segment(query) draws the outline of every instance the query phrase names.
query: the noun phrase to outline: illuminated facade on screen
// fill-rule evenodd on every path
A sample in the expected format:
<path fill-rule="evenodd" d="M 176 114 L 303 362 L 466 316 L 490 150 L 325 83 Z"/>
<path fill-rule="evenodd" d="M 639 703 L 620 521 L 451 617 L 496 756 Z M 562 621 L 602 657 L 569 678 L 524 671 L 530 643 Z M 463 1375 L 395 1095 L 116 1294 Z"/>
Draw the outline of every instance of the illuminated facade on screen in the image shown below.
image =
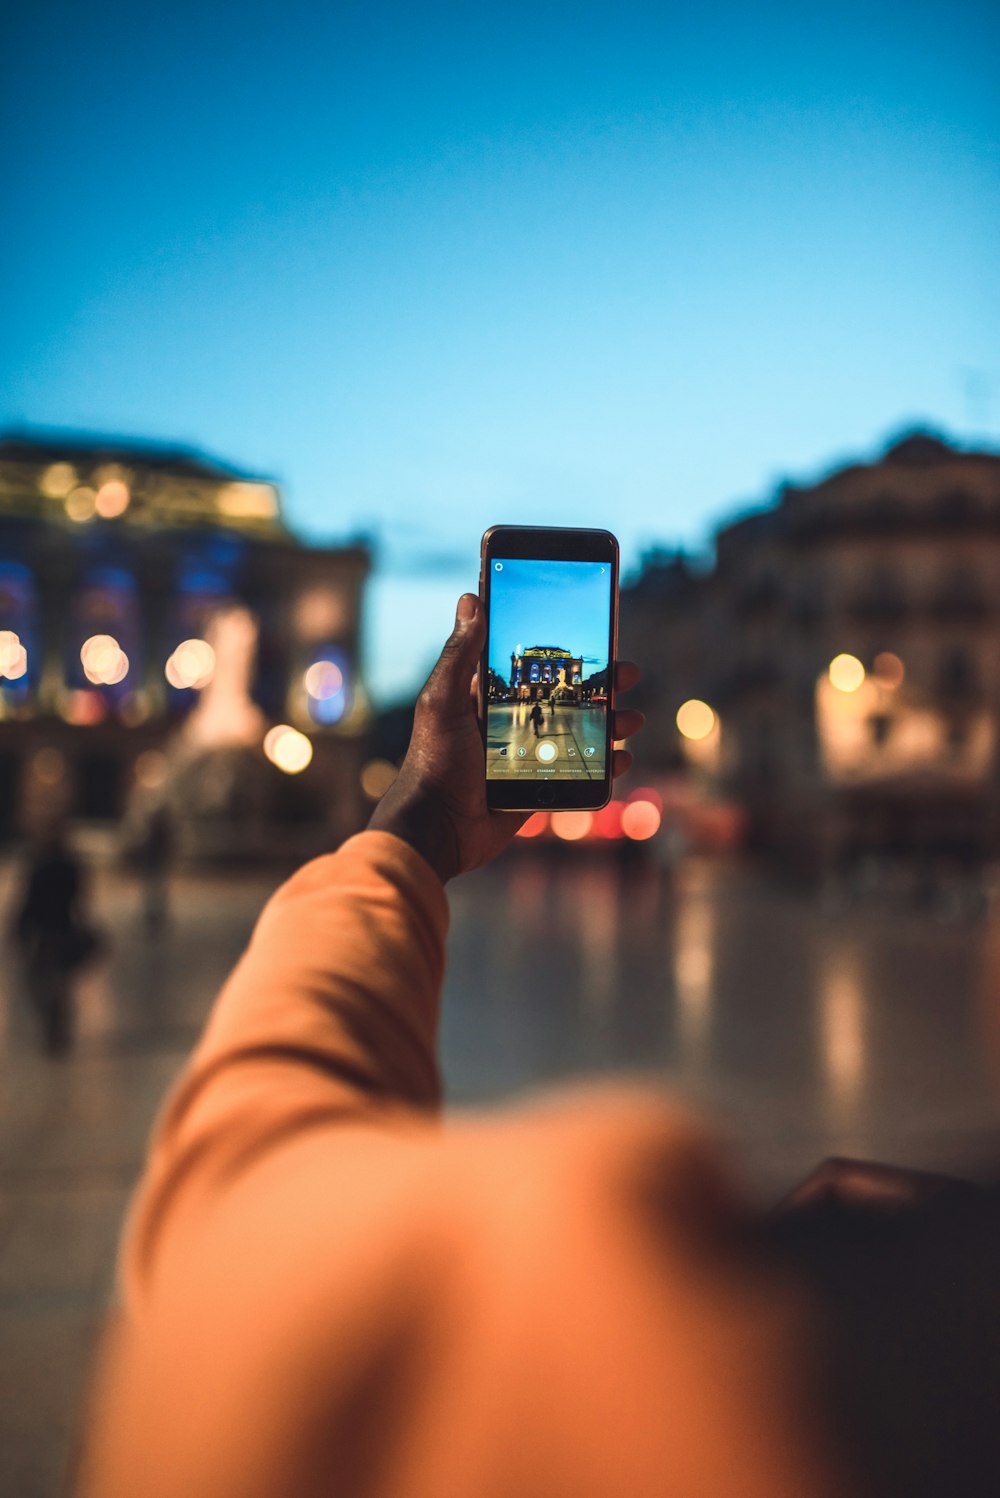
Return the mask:
<path fill-rule="evenodd" d="M 581 700 L 582 660 L 561 647 L 536 645 L 525 650 L 512 653 L 510 682 L 508 696 L 513 699 L 528 700 L 554 698 L 576 703 Z"/>
<path fill-rule="evenodd" d="M 62 802 L 77 817 L 97 820 L 121 817 L 140 782 L 171 787 L 179 819 L 214 826 L 217 843 L 263 836 L 266 823 L 321 820 L 332 837 L 353 829 L 362 816 L 357 782 L 368 708 L 358 666 L 361 594 L 371 561 L 364 545 L 312 549 L 296 539 L 283 522 L 277 486 L 191 452 L 128 443 L 31 435 L 0 440 L 0 832 L 9 835 L 38 801 Z M 292 783 L 263 748 L 264 735 L 277 724 L 295 730 L 313 746 L 309 772 Z"/>

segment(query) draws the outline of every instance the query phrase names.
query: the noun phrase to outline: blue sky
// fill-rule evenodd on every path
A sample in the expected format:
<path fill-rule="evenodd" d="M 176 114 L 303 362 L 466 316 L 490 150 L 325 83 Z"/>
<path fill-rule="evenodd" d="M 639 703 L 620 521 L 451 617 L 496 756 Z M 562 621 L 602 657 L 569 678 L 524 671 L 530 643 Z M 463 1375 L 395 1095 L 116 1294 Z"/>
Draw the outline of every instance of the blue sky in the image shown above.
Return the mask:
<path fill-rule="evenodd" d="M 6 19 L 0 253 L 0 424 L 66 426 L 188 442 L 283 483 L 290 522 L 313 538 L 372 535 L 380 558 L 365 620 L 369 676 L 382 701 L 415 686 L 449 626 L 456 592 L 475 583 L 481 531 L 500 522 L 605 525 L 621 536 L 625 574 L 649 543 L 703 545 L 717 521 L 766 498 L 782 477 L 812 478 L 846 458 L 874 456 L 900 428 L 927 423 L 966 443 L 1000 443 L 998 11 L 989 4 L 744 5 L 552 4 L 286 4 L 58 5 L 37 0 Z"/>
<path fill-rule="evenodd" d="M 509 682 L 512 656 L 519 644 L 524 650 L 537 645 L 560 646 L 584 660 L 584 678 L 607 666 L 608 653 L 610 586 L 610 566 L 592 562 L 502 560 L 491 581 L 489 659 L 492 669 Z"/>

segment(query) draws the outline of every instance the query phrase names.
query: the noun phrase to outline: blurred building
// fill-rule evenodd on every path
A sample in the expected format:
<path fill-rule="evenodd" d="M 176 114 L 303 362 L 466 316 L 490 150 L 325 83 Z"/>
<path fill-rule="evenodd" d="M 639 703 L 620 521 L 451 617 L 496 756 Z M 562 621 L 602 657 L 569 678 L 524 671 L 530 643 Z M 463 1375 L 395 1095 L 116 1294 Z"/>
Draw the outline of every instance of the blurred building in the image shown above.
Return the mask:
<path fill-rule="evenodd" d="M 896 443 L 876 462 L 842 468 L 814 486 L 785 486 L 771 505 L 717 532 L 713 567 L 700 569 L 684 555 L 652 554 L 621 599 L 622 652 L 644 662 L 647 729 L 640 750 L 646 763 L 663 768 L 687 764 L 707 785 L 733 794 L 746 810 L 754 838 L 807 868 L 827 867 L 872 853 L 977 861 L 1000 851 L 1000 455 L 958 450 L 932 435 L 913 434 Z"/>
<path fill-rule="evenodd" d="M 193 452 L 120 442 L 17 434 L 0 441 L 0 836 L 20 831 L 25 818 L 64 808 L 77 818 L 112 821 L 142 805 L 167 801 L 191 850 L 252 852 L 325 845 L 359 826 L 363 814 L 359 780 L 368 712 L 359 666 L 359 615 L 370 558 L 365 547 L 307 548 L 283 522 L 276 486 Z"/>

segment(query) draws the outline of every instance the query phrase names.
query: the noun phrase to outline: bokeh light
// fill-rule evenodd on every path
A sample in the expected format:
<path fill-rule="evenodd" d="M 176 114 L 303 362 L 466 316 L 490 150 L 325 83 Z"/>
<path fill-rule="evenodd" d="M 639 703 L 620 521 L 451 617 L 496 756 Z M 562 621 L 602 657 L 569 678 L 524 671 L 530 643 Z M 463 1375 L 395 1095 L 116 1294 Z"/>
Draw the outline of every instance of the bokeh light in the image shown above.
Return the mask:
<path fill-rule="evenodd" d="M 622 830 L 627 838 L 637 841 L 647 840 L 656 834 L 661 824 L 661 813 L 656 804 L 650 800 L 640 799 L 629 802 L 623 809 L 621 821 Z"/>
<path fill-rule="evenodd" d="M 24 676 L 27 670 L 27 652 L 15 631 L 5 630 L 0 632 L 0 679 L 18 680 Z"/>
<path fill-rule="evenodd" d="M 94 498 L 94 507 L 98 516 L 106 519 L 115 518 L 124 513 L 130 503 L 130 493 L 126 484 L 119 480 L 109 480 L 99 487 Z"/>
<path fill-rule="evenodd" d="M 623 806 L 621 800 L 612 800 L 604 807 L 598 810 L 594 815 L 594 821 L 592 831 L 592 836 L 610 839 L 620 838 Z"/>
<path fill-rule="evenodd" d="M 360 780 L 363 793 L 371 801 L 378 801 L 393 784 L 398 774 L 398 768 L 391 762 L 384 759 L 375 759 L 366 763 L 361 772 Z"/>
<path fill-rule="evenodd" d="M 846 693 L 852 693 L 858 690 L 864 682 L 866 674 L 862 662 L 852 654 L 840 653 L 829 663 L 828 674 L 831 685 L 837 690 Z"/>
<path fill-rule="evenodd" d="M 60 703 L 60 712 L 65 721 L 78 726 L 89 726 L 102 722 L 107 715 L 107 709 L 100 693 L 86 689 L 78 689 L 63 694 Z"/>
<path fill-rule="evenodd" d="M 314 656 L 303 673 L 302 682 L 307 698 L 308 715 L 314 723 L 324 728 L 334 727 L 342 720 L 351 707 L 351 667 L 344 649 L 333 642 L 313 646 Z"/>
<path fill-rule="evenodd" d="M 129 670 L 129 661 L 127 656 L 124 651 L 119 651 L 118 660 L 113 670 L 104 678 L 104 684 L 109 685 L 116 685 L 123 681 Z"/>
<path fill-rule="evenodd" d="M 72 521 L 76 523 L 84 523 L 93 518 L 96 512 L 96 493 L 90 486 L 82 485 L 73 489 L 66 497 L 64 503 L 66 515 Z"/>
<path fill-rule="evenodd" d="M 342 670 L 336 663 L 328 660 L 319 660 L 309 667 L 304 675 L 304 684 L 307 692 L 314 700 L 323 701 L 333 697 L 342 688 L 344 679 Z"/>
<path fill-rule="evenodd" d="M 40 490 L 47 498 L 63 499 L 77 483 L 77 474 L 73 465 L 65 462 L 58 462 L 49 466 L 43 473 L 39 483 Z"/>
<path fill-rule="evenodd" d="M 202 689 L 211 681 L 214 674 L 216 660 L 214 648 L 205 639 L 193 638 L 184 641 L 176 647 L 166 663 L 164 673 L 169 684 L 177 689 Z"/>
<path fill-rule="evenodd" d="M 566 841 L 576 841 L 586 837 L 593 827 L 594 815 L 588 810 L 553 813 L 551 819 L 552 831 L 559 838 Z"/>
<path fill-rule="evenodd" d="M 886 651 L 878 653 L 873 662 L 872 673 L 878 685 L 893 691 L 901 686 L 905 678 L 905 667 L 903 661 L 895 653 Z"/>
<path fill-rule="evenodd" d="M 80 657 L 86 679 L 96 685 L 115 685 L 122 681 L 128 673 L 129 661 L 116 639 L 112 635 L 98 634 L 88 638 L 81 647 Z"/>
<path fill-rule="evenodd" d="M 645 801 L 653 804 L 658 811 L 662 812 L 663 806 L 663 798 L 659 791 L 649 786 L 641 786 L 633 789 L 626 798 L 627 802 Z"/>
<path fill-rule="evenodd" d="M 699 699 L 690 699 L 681 705 L 676 714 L 676 725 L 683 737 L 692 740 L 700 740 L 706 738 L 713 730 L 717 717 L 709 705 Z"/>
<path fill-rule="evenodd" d="M 265 736 L 263 746 L 265 755 L 278 769 L 288 774 L 297 774 L 304 770 L 313 758 L 313 746 L 308 737 L 290 725 L 283 724 L 274 726 Z"/>

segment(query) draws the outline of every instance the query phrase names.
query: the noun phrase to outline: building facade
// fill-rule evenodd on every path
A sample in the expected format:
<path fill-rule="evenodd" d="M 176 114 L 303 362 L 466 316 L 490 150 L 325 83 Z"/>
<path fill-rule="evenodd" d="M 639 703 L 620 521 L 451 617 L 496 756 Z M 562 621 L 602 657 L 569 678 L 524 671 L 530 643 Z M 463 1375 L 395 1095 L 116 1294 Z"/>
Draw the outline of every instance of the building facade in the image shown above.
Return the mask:
<path fill-rule="evenodd" d="M 699 570 L 685 557 L 652 556 L 622 599 L 622 651 L 648 663 L 645 707 L 652 717 L 641 752 L 658 765 L 689 764 L 744 805 L 755 839 L 808 866 L 823 867 L 868 851 L 978 859 L 1000 853 L 1000 455 L 962 451 L 924 433 L 894 443 L 878 462 L 844 467 L 816 485 L 784 487 L 775 504 L 725 527 L 716 536 L 714 567 Z M 691 698 L 710 705 L 716 718 L 704 742 L 687 741 L 676 725 L 676 711 Z"/>
<path fill-rule="evenodd" d="M 508 697 L 512 699 L 527 700 L 547 699 L 553 697 L 578 704 L 581 700 L 582 684 L 582 658 L 575 657 L 562 647 L 537 645 L 523 650 L 519 649 L 511 655 L 511 670 Z"/>
<path fill-rule="evenodd" d="M 192 452 L 109 441 L 16 434 L 0 441 L 0 836 L 16 835 L 38 810 L 58 806 L 72 816 L 96 821 L 120 819 L 137 801 L 168 798 L 191 850 L 264 851 L 292 824 L 321 846 L 353 830 L 363 818 L 359 776 L 369 711 L 360 672 L 359 618 L 370 557 L 365 547 L 313 548 L 299 542 L 284 524 L 277 486 Z M 284 752 L 270 731 L 285 733 Z"/>

